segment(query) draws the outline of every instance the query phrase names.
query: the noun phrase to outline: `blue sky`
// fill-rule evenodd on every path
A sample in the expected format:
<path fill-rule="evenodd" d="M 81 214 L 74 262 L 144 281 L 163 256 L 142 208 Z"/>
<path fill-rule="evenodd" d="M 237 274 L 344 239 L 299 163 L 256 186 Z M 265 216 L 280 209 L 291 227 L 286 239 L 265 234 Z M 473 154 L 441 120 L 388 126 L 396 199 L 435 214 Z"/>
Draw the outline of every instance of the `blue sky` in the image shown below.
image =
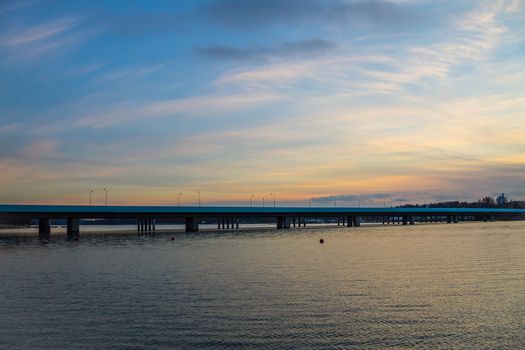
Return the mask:
<path fill-rule="evenodd" d="M 183 203 L 194 204 L 199 189 L 208 203 L 243 204 L 253 193 L 261 200 L 276 192 L 281 202 L 301 204 L 314 197 L 321 206 L 332 195 L 341 196 L 341 205 L 352 205 L 361 196 L 367 205 L 438 200 L 472 200 L 504 191 L 517 199 L 525 199 L 525 18 L 524 1 L 428 1 L 424 0 L 370 1 L 270 0 L 230 1 L 0 1 L 0 202 L 29 203 L 84 203 L 91 188 L 102 199 L 104 187 L 110 189 L 112 203 L 173 204 L 179 192 L 183 192 Z"/>

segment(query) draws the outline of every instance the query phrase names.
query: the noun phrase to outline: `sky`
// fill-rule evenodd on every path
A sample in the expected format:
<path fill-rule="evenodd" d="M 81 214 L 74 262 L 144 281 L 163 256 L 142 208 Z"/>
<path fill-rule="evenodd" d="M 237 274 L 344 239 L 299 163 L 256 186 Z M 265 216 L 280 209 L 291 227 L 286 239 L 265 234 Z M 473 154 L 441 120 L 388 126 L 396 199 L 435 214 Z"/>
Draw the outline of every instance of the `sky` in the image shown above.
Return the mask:
<path fill-rule="evenodd" d="M 375 206 L 455 200 L 473 200 L 503 192 L 515 199 L 525 199 L 525 0 L 458 1 L 430 0 L 388 0 L 114 1 L 0 1 L 0 203 L 42 203 L 87 204 L 92 189 L 94 205 L 103 203 L 106 188 L 110 204 L 171 205 L 180 198 L 182 205 L 196 205 L 199 191 L 204 205 L 246 205 L 253 194 L 254 206 L 273 201 L 273 192 L 279 205 L 333 205 L 335 195 L 339 206 Z"/>

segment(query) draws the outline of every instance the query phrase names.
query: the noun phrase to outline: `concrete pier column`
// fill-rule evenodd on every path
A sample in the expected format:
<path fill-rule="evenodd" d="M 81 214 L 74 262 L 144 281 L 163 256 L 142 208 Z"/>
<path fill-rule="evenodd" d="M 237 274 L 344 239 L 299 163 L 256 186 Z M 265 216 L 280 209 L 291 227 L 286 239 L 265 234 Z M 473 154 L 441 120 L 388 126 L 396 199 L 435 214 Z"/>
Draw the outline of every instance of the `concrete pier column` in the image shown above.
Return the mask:
<path fill-rule="evenodd" d="M 221 228 L 221 218 L 217 218 L 217 229 L 220 230 Z"/>
<path fill-rule="evenodd" d="M 137 218 L 137 232 L 140 232 L 140 218 Z"/>
<path fill-rule="evenodd" d="M 227 219 L 223 218 L 221 220 L 222 229 L 225 229 L 226 227 L 226 225 L 225 220 Z"/>
<path fill-rule="evenodd" d="M 306 217 L 303 217 L 303 227 L 306 227 Z"/>
<path fill-rule="evenodd" d="M 337 225 L 340 226 L 340 217 L 337 217 Z"/>
<path fill-rule="evenodd" d="M 152 218 L 148 218 L 147 220 L 148 228 L 148 232 L 151 232 L 152 230 Z"/>
<path fill-rule="evenodd" d="M 67 240 L 78 240 L 79 236 L 79 224 L 80 220 L 77 218 L 67 218 Z"/>
<path fill-rule="evenodd" d="M 188 232 L 198 232 L 199 230 L 199 218 L 194 216 L 190 216 L 192 217 L 186 217 L 185 220 L 185 231 Z"/>
<path fill-rule="evenodd" d="M 44 239 L 49 239 L 51 234 L 50 225 L 50 220 L 46 218 L 40 218 L 39 221 L 39 238 Z"/>
<path fill-rule="evenodd" d="M 414 225 L 415 224 L 414 217 L 415 216 L 409 216 L 409 223 L 410 225 Z"/>
<path fill-rule="evenodd" d="M 408 216 L 404 215 L 402 217 L 402 223 L 403 225 L 407 225 L 408 223 Z"/>
<path fill-rule="evenodd" d="M 156 219 L 154 218 L 152 218 L 152 228 L 154 232 L 156 229 Z"/>
<path fill-rule="evenodd" d="M 346 223 L 347 227 L 352 227 L 353 225 L 353 218 L 350 216 L 349 215 L 346 219 Z"/>
<path fill-rule="evenodd" d="M 449 215 L 447 215 L 447 217 L 446 221 L 448 224 L 452 223 L 452 217 Z"/>
<path fill-rule="evenodd" d="M 359 216 L 354 216 L 353 219 L 353 226 L 355 227 L 359 227 L 361 223 L 361 217 Z"/>
<path fill-rule="evenodd" d="M 453 223 L 458 223 L 458 217 L 459 216 L 455 215 L 453 217 Z"/>
<path fill-rule="evenodd" d="M 289 229 L 290 227 L 290 221 L 289 217 L 285 216 L 278 216 L 277 219 L 277 229 Z"/>
<path fill-rule="evenodd" d="M 293 217 L 292 219 L 293 223 L 293 227 L 296 227 L 296 217 Z"/>

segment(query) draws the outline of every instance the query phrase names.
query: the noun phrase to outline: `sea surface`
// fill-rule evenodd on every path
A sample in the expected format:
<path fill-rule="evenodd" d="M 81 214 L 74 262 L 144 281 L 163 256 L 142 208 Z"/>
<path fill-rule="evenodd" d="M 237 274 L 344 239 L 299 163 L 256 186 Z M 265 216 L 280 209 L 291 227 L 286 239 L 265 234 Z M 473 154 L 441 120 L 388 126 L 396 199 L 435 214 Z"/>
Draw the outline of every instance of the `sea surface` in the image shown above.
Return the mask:
<path fill-rule="evenodd" d="M 81 235 L 79 242 L 67 242 L 63 236 L 55 235 L 51 242 L 43 243 L 33 236 L 0 238 L 0 349 L 412 349 L 525 349 L 525 222 L 493 222 L 402 226 L 363 226 L 359 228 L 317 227 L 283 230 L 263 228 L 189 234 L 166 230 L 155 235 L 119 234 Z"/>

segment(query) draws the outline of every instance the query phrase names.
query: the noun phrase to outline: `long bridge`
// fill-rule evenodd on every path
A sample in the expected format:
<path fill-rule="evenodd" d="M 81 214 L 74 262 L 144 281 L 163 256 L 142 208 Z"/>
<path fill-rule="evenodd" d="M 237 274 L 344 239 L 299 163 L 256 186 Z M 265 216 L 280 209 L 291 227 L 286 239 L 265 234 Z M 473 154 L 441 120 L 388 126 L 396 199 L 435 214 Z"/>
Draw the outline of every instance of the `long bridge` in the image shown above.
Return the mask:
<path fill-rule="evenodd" d="M 359 227 L 363 217 L 387 224 L 394 223 L 406 225 L 412 225 L 416 222 L 439 222 L 456 223 L 461 220 L 473 220 L 492 221 L 502 216 L 516 215 L 517 216 L 525 214 L 525 209 L 467 208 L 413 208 L 331 207 L 253 207 L 191 206 L 95 206 L 70 205 L 16 205 L 0 204 L 0 218 L 39 220 L 39 234 L 40 238 L 49 238 L 51 233 L 50 219 L 67 219 L 67 236 L 71 239 L 79 238 L 80 230 L 80 219 L 136 219 L 138 232 L 144 232 L 155 231 L 157 218 L 184 219 L 186 232 L 197 232 L 202 219 L 211 219 L 216 220 L 218 229 L 232 229 L 239 228 L 239 219 L 244 218 L 275 218 L 277 229 L 288 229 L 292 226 L 306 226 L 306 218 L 336 218 L 338 223 L 350 227 Z"/>

